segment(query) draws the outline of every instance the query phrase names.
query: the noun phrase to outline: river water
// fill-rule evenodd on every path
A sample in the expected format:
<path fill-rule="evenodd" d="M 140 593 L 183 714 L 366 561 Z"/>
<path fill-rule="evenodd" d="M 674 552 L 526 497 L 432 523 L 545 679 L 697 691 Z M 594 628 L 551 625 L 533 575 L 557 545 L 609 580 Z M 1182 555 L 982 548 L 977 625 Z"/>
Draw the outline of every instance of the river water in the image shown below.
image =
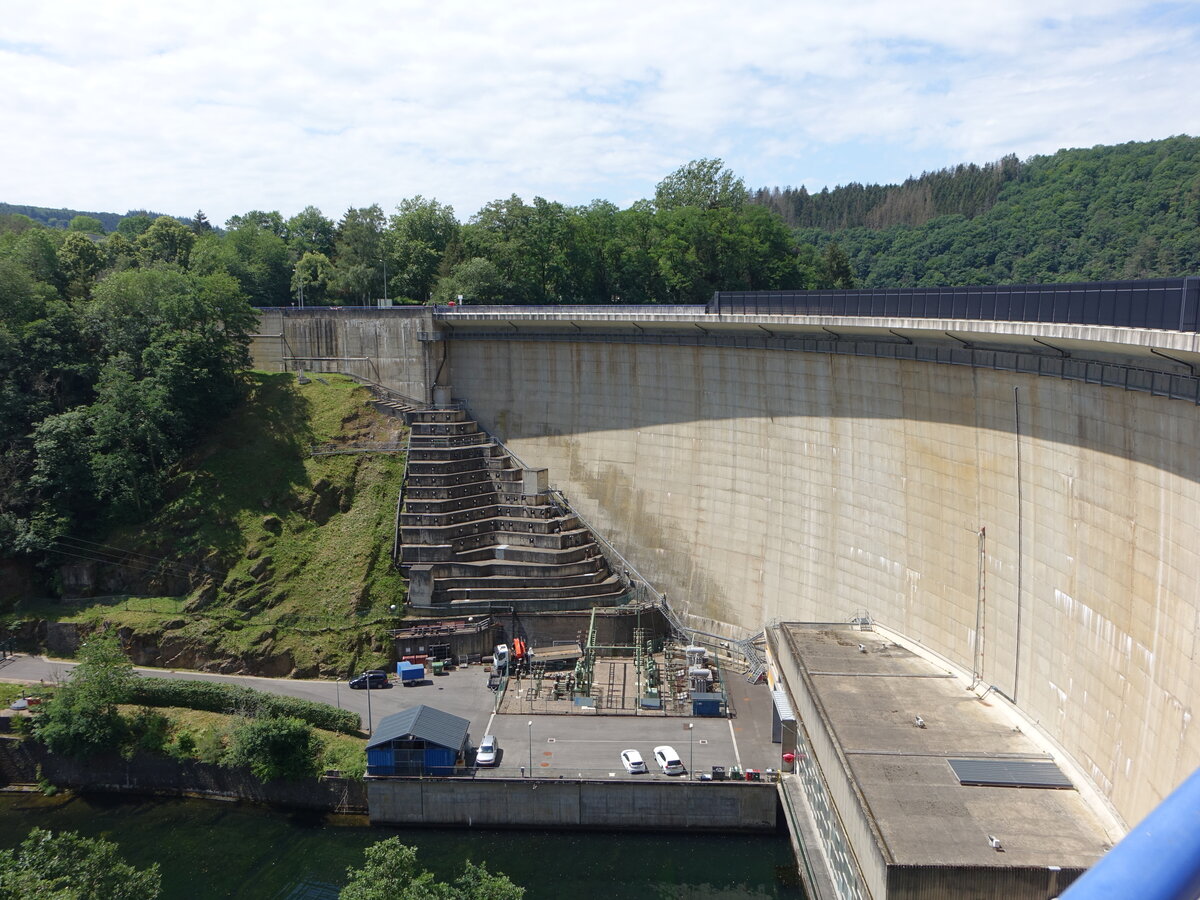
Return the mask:
<path fill-rule="evenodd" d="M 741 900 L 745 898 L 804 898 L 794 879 L 795 864 L 786 835 L 727 835 L 372 828 L 363 818 L 284 812 L 234 803 L 138 799 L 101 795 L 44 798 L 38 794 L 0 794 L 0 848 L 16 847 L 34 825 L 57 831 L 70 830 L 115 841 L 128 861 L 139 866 L 160 863 L 166 900 L 238 897 L 254 900 L 331 900 L 345 881 L 346 867 L 361 865 L 363 848 L 394 834 L 418 848 L 418 860 L 441 878 L 452 879 L 469 857 L 525 886 L 527 900 L 549 900 L 562 897 L 637 900 Z"/>

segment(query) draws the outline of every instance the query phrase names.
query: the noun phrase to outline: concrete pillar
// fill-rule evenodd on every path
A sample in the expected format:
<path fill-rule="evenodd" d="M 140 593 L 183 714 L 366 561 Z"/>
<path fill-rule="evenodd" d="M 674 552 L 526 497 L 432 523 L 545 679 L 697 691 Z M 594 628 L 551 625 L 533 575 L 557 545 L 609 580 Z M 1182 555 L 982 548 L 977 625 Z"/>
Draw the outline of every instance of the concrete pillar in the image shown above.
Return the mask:
<path fill-rule="evenodd" d="M 527 496 L 533 496 L 538 494 L 545 493 L 548 489 L 548 469 L 544 468 L 538 469 L 522 469 L 523 483 L 523 493 Z"/>
<path fill-rule="evenodd" d="M 433 584 L 432 567 L 427 565 L 410 567 L 408 575 L 409 579 L 408 598 L 412 605 L 422 607 L 428 607 L 433 605 Z"/>

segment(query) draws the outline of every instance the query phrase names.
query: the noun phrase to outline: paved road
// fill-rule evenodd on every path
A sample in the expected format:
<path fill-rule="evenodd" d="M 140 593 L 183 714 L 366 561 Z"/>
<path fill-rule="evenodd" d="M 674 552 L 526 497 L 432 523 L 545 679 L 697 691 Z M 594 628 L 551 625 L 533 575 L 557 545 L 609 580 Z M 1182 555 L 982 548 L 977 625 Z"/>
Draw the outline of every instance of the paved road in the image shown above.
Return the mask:
<path fill-rule="evenodd" d="M 501 751 L 498 767 L 478 771 L 481 777 L 512 777 L 531 770 L 543 777 L 626 777 L 619 758 L 621 750 L 632 747 L 640 752 L 652 772 L 639 778 L 661 779 L 651 753 L 660 744 L 672 745 L 686 766 L 697 774 L 709 772 L 714 765 L 765 768 L 778 765 L 778 746 L 770 744 L 770 701 L 768 689 L 731 680 L 730 689 L 738 715 L 733 719 L 624 716 L 493 714 L 494 695 L 487 687 L 487 669 L 476 666 L 462 668 L 414 687 L 393 687 L 370 691 L 371 715 L 376 726 L 384 716 L 418 704 L 426 704 L 470 720 L 470 741 L 476 745 L 486 732 L 497 735 Z M 160 677 L 217 681 L 248 686 L 259 690 L 334 704 L 357 712 L 367 722 L 367 691 L 351 691 L 345 682 L 209 674 L 191 671 L 138 668 L 136 672 Z M 20 655 L 0 663 L 0 681 L 32 683 L 64 681 L 75 662 Z"/>
<path fill-rule="evenodd" d="M 486 703 L 486 713 L 490 714 L 492 693 L 486 689 L 486 672 L 480 667 L 467 667 L 418 687 L 375 689 L 370 692 L 371 715 L 376 725 L 385 716 L 420 703 L 427 703 L 473 720 L 474 734 L 474 712 L 479 703 L 471 696 L 478 693 Z M 215 681 L 242 685 L 266 692 L 324 702 L 358 712 L 365 727 L 367 722 L 368 700 L 366 691 L 350 689 L 345 681 L 288 679 L 214 674 L 183 670 L 135 668 L 139 674 L 168 678 Z M 18 655 L 0 662 L 0 681 L 27 683 L 55 683 L 65 680 L 76 662 L 36 656 Z M 447 700 L 446 687 L 463 687 L 448 693 L 458 701 Z M 479 692 L 469 690 L 471 683 L 479 683 Z M 487 721 L 485 715 L 479 727 Z"/>

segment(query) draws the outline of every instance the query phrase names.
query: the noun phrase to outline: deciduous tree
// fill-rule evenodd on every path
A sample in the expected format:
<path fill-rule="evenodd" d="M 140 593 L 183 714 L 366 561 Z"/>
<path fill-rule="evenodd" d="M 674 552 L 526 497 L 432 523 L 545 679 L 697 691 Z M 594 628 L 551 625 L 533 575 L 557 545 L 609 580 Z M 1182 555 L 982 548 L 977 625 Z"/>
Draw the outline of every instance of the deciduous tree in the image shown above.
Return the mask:
<path fill-rule="evenodd" d="M 0 851 L 0 896 L 14 900 L 155 900 L 161 893 L 161 879 L 157 863 L 143 870 L 132 866 L 120 855 L 118 846 L 109 841 L 84 837 L 74 832 L 54 833 L 35 826 L 17 849 Z"/>
<path fill-rule="evenodd" d="M 485 866 L 467 862 L 463 873 L 452 883 L 440 882 L 417 862 L 416 849 L 401 843 L 399 838 L 393 837 L 376 843 L 365 850 L 365 863 L 361 868 L 348 870 L 349 881 L 339 894 L 339 900 L 522 900 L 525 889 L 514 884 L 506 875 L 489 873 Z"/>

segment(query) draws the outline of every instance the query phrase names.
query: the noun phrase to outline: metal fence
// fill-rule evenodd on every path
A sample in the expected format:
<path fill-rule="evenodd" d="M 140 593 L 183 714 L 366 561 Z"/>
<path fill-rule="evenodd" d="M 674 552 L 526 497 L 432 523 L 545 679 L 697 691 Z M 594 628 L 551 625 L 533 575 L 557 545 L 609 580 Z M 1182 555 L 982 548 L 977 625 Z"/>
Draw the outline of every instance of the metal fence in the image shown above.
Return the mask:
<path fill-rule="evenodd" d="M 715 292 L 706 312 L 719 315 L 791 315 L 892 318 L 960 319 L 1093 325 L 1187 331 L 1200 331 L 1200 277 L 1081 283 L 810 291 Z"/>

